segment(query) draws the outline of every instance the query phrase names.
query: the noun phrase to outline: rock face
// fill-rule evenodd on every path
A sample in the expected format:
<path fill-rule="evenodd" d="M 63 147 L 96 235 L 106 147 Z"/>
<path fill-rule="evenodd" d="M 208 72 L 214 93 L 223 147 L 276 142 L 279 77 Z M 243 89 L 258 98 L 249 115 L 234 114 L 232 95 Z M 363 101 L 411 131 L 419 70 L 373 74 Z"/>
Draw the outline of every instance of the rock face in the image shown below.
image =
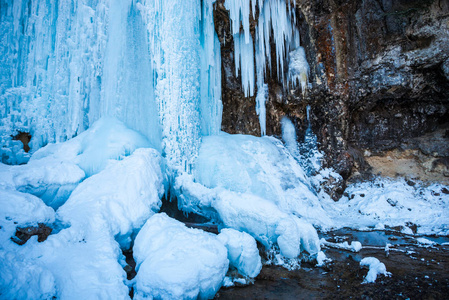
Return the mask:
<path fill-rule="evenodd" d="M 416 175 L 414 171 L 400 170 L 397 174 L 416 178 L 445 180 L 448 173 L 449 115 L 449 2 L 438 0 L 317 0 L 313 1 L 296 0 L 297 25 L 301 33 L 301 44 L 305 49 L 310 68 L 309 82 L 311 86 L 303 97 L 300 89 L 288 90 L 274 78 L 269 79 L 269 99 L 267 103 L 267 134 L 280 135 L 280 119 L 287 114 L 296 126 L 300 141 L 307 125 L 305 116 L 307 104 L 311 105 L 311 121 L 313 131 L 317 134 L 320 147 L 326 154 L 326 164 L 334 167 L 345 179 L 355 172 L 368 170 L 373 157 L 385 158 L 392 150 L 409 157 L 426 176 Z M 215 14 L 216 30 L 222 45 L 223 91 L 223 130 L 232 133 L 260 134 L 254 99 L 243 97 L 239 79 L 235 77 L 233 62 L 233 43 L 229 28 L 229 17 L 221 1 L 217 1 Z M 389 160 L 383 159 L 388 166 Z"/>

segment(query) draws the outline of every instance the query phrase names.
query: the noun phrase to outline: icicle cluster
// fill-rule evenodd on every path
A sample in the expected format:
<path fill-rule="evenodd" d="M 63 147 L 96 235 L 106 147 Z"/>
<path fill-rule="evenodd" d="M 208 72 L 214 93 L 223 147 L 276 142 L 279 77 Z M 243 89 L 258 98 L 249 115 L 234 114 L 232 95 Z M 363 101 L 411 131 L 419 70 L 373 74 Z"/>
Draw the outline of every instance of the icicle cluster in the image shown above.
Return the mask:
<path fill-rule="evenodd" d="M 277 76 L 281 82 L 285 83 L 284 68 L 284 62 L 289 58 L 288 80 L 295 86 L 299 80 L 304 92 L 307 85 L 308 67 L 304 51 L 300 46 L 299 32 L 295 25 L 296 21 L 295 10 L 289 0 L 225 0 L 225 7 L 230 11 L 231 31 L 234 39 L 235 61 L 235 68 L 237 76 L 241 74 L 242 86 L 246 97 L 254 96 L 255 84 L 257 84 L 256 107 L 259 118 L 262 136 L 265 134 L 266 120 L 265 104 L 267 96 L 267 86 L 265 82 L 267 65 L 271 74 L 272 71 L 271 50 L 270 40 L 274 42 L 276 54 Z M 256 11 L 257 7 L 259 13 L 253 42 L 250 30 L 250 17 L 256 19 Z"/>

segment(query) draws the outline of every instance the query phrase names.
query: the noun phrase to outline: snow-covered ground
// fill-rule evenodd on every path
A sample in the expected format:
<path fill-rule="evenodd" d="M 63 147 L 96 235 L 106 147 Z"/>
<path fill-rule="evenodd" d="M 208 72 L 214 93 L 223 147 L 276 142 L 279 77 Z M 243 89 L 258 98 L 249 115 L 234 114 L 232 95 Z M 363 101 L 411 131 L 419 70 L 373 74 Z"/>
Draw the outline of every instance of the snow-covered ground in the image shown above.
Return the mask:
<path fill-rule="evenodd" d="M 161 200 L 168 187 L 165 160 L 143 136 L 129 129 L 116 119 L 102 119 L 90 129 L 68 142 L 48 145 L 33 154 L 28 164 L 15 166 L 0 165 L 0 269 L 0 298 L 36 299 L 56 297 L 63 299 L 127 299 L 130 286 L 135 288 L 135 297 L 212 298 L 221 286 L 247 282 L 258 275 L 262 267 L 256 240 L 277 257 L 279 262 L 300 263 L 299 254 L 306 255 L 323 265 L 325 259 L 316 230 L 328 230 L 346 227 L 363 230 L 399 228 L 406 234 L 413 234 L 412 228 L 419 234 L 449 235 L 449 198 L 447 187 L 435 184 L 428 186 L 418 183 L 412 186 L 404 180 L 378 180 L 349 185 L 343 198 L 336 202 L 321 190 L 315 189 L 326 177 L 339 176 L 326 169 L 312 178 L 306 175 L 297 160 L 281 142 L 274 138 L 223 134 L 204 138 L 192 174 L 180 173 L 174 180 L 171 192 L 177 196 L 180 208 L 212 218 L 219 226 L 221 233 L 217 235 L 186 227 L 180 222 L 160 213 Z M 34 236 L 20 247 L 11 240 L 17 227 L 36 226 L 41 223 L 53 228 L 53 233 L 42 243 Z M 129 282 L 124 271 L 126 264 L 122 251 L 134 246 L 137 276 Z M 358 251 L 363 246 L 358 242 L 334 244 L 321 240 L 321 245 Z M 386 271 L 367 262 L 373 274 Z M 239 277 L 225 276 L 231 270 L 240 273 Z M 373 281 L 374 274 L 365 280 Z M 422 237 L 418 242 L 427 244 Z"/>
<path fill-rule="evenodd" d="M 413 234 L 415 229 L 417 234 L 424 234 L 449 235 L 449 201 L 448 186 L 437 184 L 428 185 L 418 182 L 413 186 L 409 185 L 405 179 L 387 179 L 379 178 L 373 181 L 352 184 L 347 187 L 345 194 L 337 203 L 323 195 L 320 202 L 327 214 L 333 221 L 333 229 L 347 227 L 362 230 L 385 229 L 385 227 L 402 227 L 402 233 Z"/>

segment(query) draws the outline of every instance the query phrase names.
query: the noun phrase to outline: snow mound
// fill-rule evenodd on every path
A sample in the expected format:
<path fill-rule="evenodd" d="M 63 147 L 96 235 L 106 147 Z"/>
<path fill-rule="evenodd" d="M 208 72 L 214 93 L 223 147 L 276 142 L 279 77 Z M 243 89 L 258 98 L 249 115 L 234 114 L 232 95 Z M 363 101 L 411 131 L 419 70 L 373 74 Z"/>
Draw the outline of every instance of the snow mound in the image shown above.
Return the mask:
<path fill-rule="evenodd" d="M 386 268 L 384 264 L 380 262 L 377 258 L 371 257 L 366 257 L 361 260 L 360 265 L 369 267 L 369 271 L 364 280 L 363 283 L 374 283 L 377 278 L 378 275 L 391 276 L 391 273 L 386 271 Z"/>
<path fill-rule="evenodd" d="M 311 188 L 303 170 L 296 160 L 284 146 L 282 142 L 272 137 L 257 137 L 246 135 L 233 135 L 222 133 L 220 135 L 204 137 L 194 171 L 194 176 L 197 182 L 210 189 L 221 188 L 234 192 L 244 194 L 251 194 L 270 201 L 285 212 L 297 215 L 318 226 L 330 226 L 330 220 L 322 208 L 320 202 Z M 182 204 L 184 210 L 193 210 L 190 206 L 192 202 Z"/>
<path fill-rule="evenodd" d="M 148 140 L 138 133 L 128 128 L 121 122 L 113 118 L 102 118 L 89 129 L 78 136 L 64 143 L 49 144 L 33 154 L 27 165 L 1 167 L 7 174 L 15 189 L 40 197 L 48 205 L 56 209 L 66 202 L 71 193 L 83 179 L 103 170 L 110 159 L 121 159 L 133 153 L 135 149 L 143 147 L 150 147 Z"/>
<path fill-rule="evenodd" d="M 28 164 L 24 165 L 10 167 L 16 189 L 20 191 L 32 194 L 41 198 L 48 205 L 55 209 L 61 206 L 68 198 L 73 190 L 85 177 L 85 173 L 79 166 L 72 162 L 68 161 L 44 160 L 31 160 Z"/>
<path fill-rule="evenodd" d="M 68 200 L 57 212 L 61 220 L 87 232 L 98 230 L 100 219 L 107 223 L 107 231 L 113 236 L 119 236 L 128 239 L 135 229 L 139 229 L 149 217 L 159 210 L 161 203 L 160 199 L 164 192 L 164 178 L 161 168 L 161 156 L 155 149 L 138 149 L 130 156 L 121 161 L 111 161 L 105 170 L 83 181 L 73 192 Z"/>
<path fill-rule="evenodd" d="M 3 229 L 6 223 L 11 223 L 16 222 L 14 226 L 27 226 L 36 225 L 39 223 L 53 223 L 55 219 L 55 214 L 54 210 L 44 204 L 42 200 L 32 195 L 12 190 L 6 190 L 0 189 L 0 223 Z"/>
<path fill-rule="evenodd" d="M 320 249 L 320 245 L 318 235 L 314 227 L 309 223 L 295 216 L 283 212 L 273 203 L 263 198 L 250 194 L 241 194 L 232 192 L 227 190 L 223 190 L 219 194 L 213 205 L 225 226 L 231 228 L 241 231 L 247 232 L 260 242 L 267 248 L 271 248 L 274 244 L 278 243 L 281 253 L 288 258 L 296 258 L 302 249 L 312 255 L 316 254 Z"/>
<path fill-rule="evenodd" d="M 184 224 L 162 213 L 155 215 L 148 220 L 140 231 L 136 238 L 133 250 L 136 263 L 137 275 L 135 279 L 135 299 L 143 299 L 149 296 L 159 299 L 209 299 L 213 297 L 221 286 L 227 272 L 229 264 L 227 257 L 227 250 L 215 235 L 196 229 L 187 228 Z"/>
<path fill-rule="evenodd" d="M 45 242 L 38 243 L 36 237 L 32 237 L 25 245 L 19 246 L 10 241 L 8 236 L 4 234 L 0 235 L 2 239 L 0 250 L 0 268 L 7 271 L 3 272 L 1 282 L 2 293 L 12 298 L 35 299 L 47 298 L 70 299 L 128 299 L 129 288 L 126 284 L 126 274 L 120 262 L 124 261 L 120 246 L 129 247 L 131 234 L 141 227 L 147 219 L 159 209 L 161 197 L 164 191 L 164 177 L 161 170 L 161 155 L 154 149 L 138 149 L 130 156 L 120 161 L 110 161 L 104 170 L 82 182 L 74 191 L 68 200 L 57 212 L 57 218 L 71 226 L 49 237 Z M 20 195 L 31 204 L 25 205 L 10 197 L 4 197 L 9 205 L 19 206 L 4 211 L 9 214 L 9 210 L 23 213 L 22 221 L 54 221 L 54 211 L 44 205 L 40 199 L 30 195 L 7 191 L 9 195 L 13 193 Z"/>
<path fill-rule="evenodd" d="M 103 117 L 93 124 L 91 128 L 70 140 L 63 143 L 49 144 L 35 152 L 32 156 L 30 161 L 46 159 L 50 160 L 72 162 L 76 164 L 89 176 L 98 173 L 106 167 L 108 160 L 113 159 L 118 160 L 130 155 L 138 148 L 151 148 L 152 146 L 148 140 L 144 136 L 137 132 L 128 128 L 120 121 L 111 117 Z"/>
<path fill-rule="evenodd" d="M 226 228 L 221 230 L 220 234 L 218 235 L 218 239 L 225 245 L 228 250 L 228 258 L 232 266 L 236 268 L 241 275 L 255 278 L 260 273 L 262 266 L 258 248 L 255 240 L 249 234 L 232 229 Z"/>

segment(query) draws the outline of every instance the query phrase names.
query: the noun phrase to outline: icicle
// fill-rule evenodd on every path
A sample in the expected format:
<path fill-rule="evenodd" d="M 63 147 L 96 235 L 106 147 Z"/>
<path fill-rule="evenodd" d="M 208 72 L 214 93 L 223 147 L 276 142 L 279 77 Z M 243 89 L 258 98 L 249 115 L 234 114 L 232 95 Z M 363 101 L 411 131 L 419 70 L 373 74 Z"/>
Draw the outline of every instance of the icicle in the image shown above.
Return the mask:
<path fill-rule="evenodd" d="M 264 36 L 262 30 L 256 27 L 256 35 L 257 39 L 256 46 L 256 61 L 257 83 L 256 108 L 256 112 L 259 117 L 259 122 L 262 136 L 266 135 L 266 108 L 265 104 L 267 100 L 268 92 L 268 87 L 264 80 L 266 62 L 263 41 Z"/>
<path fill-rule="evenodd" d="M 310 127 L 310 109 L 311 109 L 310 105 L 307 105 L 306 109 L 306 113 L 307 117 L 308 127 Z"/>
<path fill-rule="evenodd" d="M 216 0 L 203 0 L 202 31 L 202 45 L 204 53 L 201 57 L 202 61 L 201 86 L 201 123 L 202 135 L 213 135 L 218 134 L 221 128 L 222 113 L 221 90 L 221 60 L 220 43 L 217 35 L 214 30 L 213 9 L 213 2 Z"/>
<path fill-rule="evenodd" d="M 253 60 L 256 60 L 257 89 L 256 102 L 256 111 L 259 117 L 261 132 L 265 134 L 266 113 L 265 104 L 268 92 L 265 82 L 265 68 L 267 64 L 271 73 L 272 68 L 271 53 L 271 42 L 274 42 L 276 53 L 277 77 L 281 82 L 285 84 L 284 71 L 284 63 L 288 54 L 290 59 L 288 80 L 300 82 L 304 93 L 307 86 L 308 65 L 305 56 L 300 56 L 303 52 L 300 47 L 299 32 L 295 25 L 296 21 L 295 5 L 291 4 L 290 0 L 251 0 L 253 18 L 255 19 L 256 4 L 258 5 L 259 11 L 255 35 L 255 52 L 254 54 L 249 27 L 249 0 L 225 0 L 225 7 L 230 11 L 231 29 L 234 39 L 235 68 L 237 77 L 241 69 L 241 81 L 245 96 L 253 96 L 254 75 L 250 74 L 254 71 Z M 246 36 L 242 44 L 242 34 Z M 241 24 L 244 32 L 240 33 Z"/>
<path fill-rule="evenodd" d="M 251 35 L 249 35 L 249 43 L 246 43 L 244 38 L 239 34 L 235 34 L 233 37 L 234 41 L 235 59 L 235 65 L 237 75 L 240 69 L 241 73 L 241 78 L 243 90 L 246 97 L 254 95 L 255 72 L 254 65 L 254 54 L 253 43 Z"/>
<path fill-rule="evenodd" d="M 245 42 L 247 45 L 250 41 L 251 36 L 250 31 L 249 23 L 250 9 L 250 0 L 226 0 L 224 4 L 226 9 L 230 11 L 231 25 L 231 33 L 234 35 L 240 33 L 240 24 L 242 23 L 243 27 L 243 31 L 245 36 Z"/>

